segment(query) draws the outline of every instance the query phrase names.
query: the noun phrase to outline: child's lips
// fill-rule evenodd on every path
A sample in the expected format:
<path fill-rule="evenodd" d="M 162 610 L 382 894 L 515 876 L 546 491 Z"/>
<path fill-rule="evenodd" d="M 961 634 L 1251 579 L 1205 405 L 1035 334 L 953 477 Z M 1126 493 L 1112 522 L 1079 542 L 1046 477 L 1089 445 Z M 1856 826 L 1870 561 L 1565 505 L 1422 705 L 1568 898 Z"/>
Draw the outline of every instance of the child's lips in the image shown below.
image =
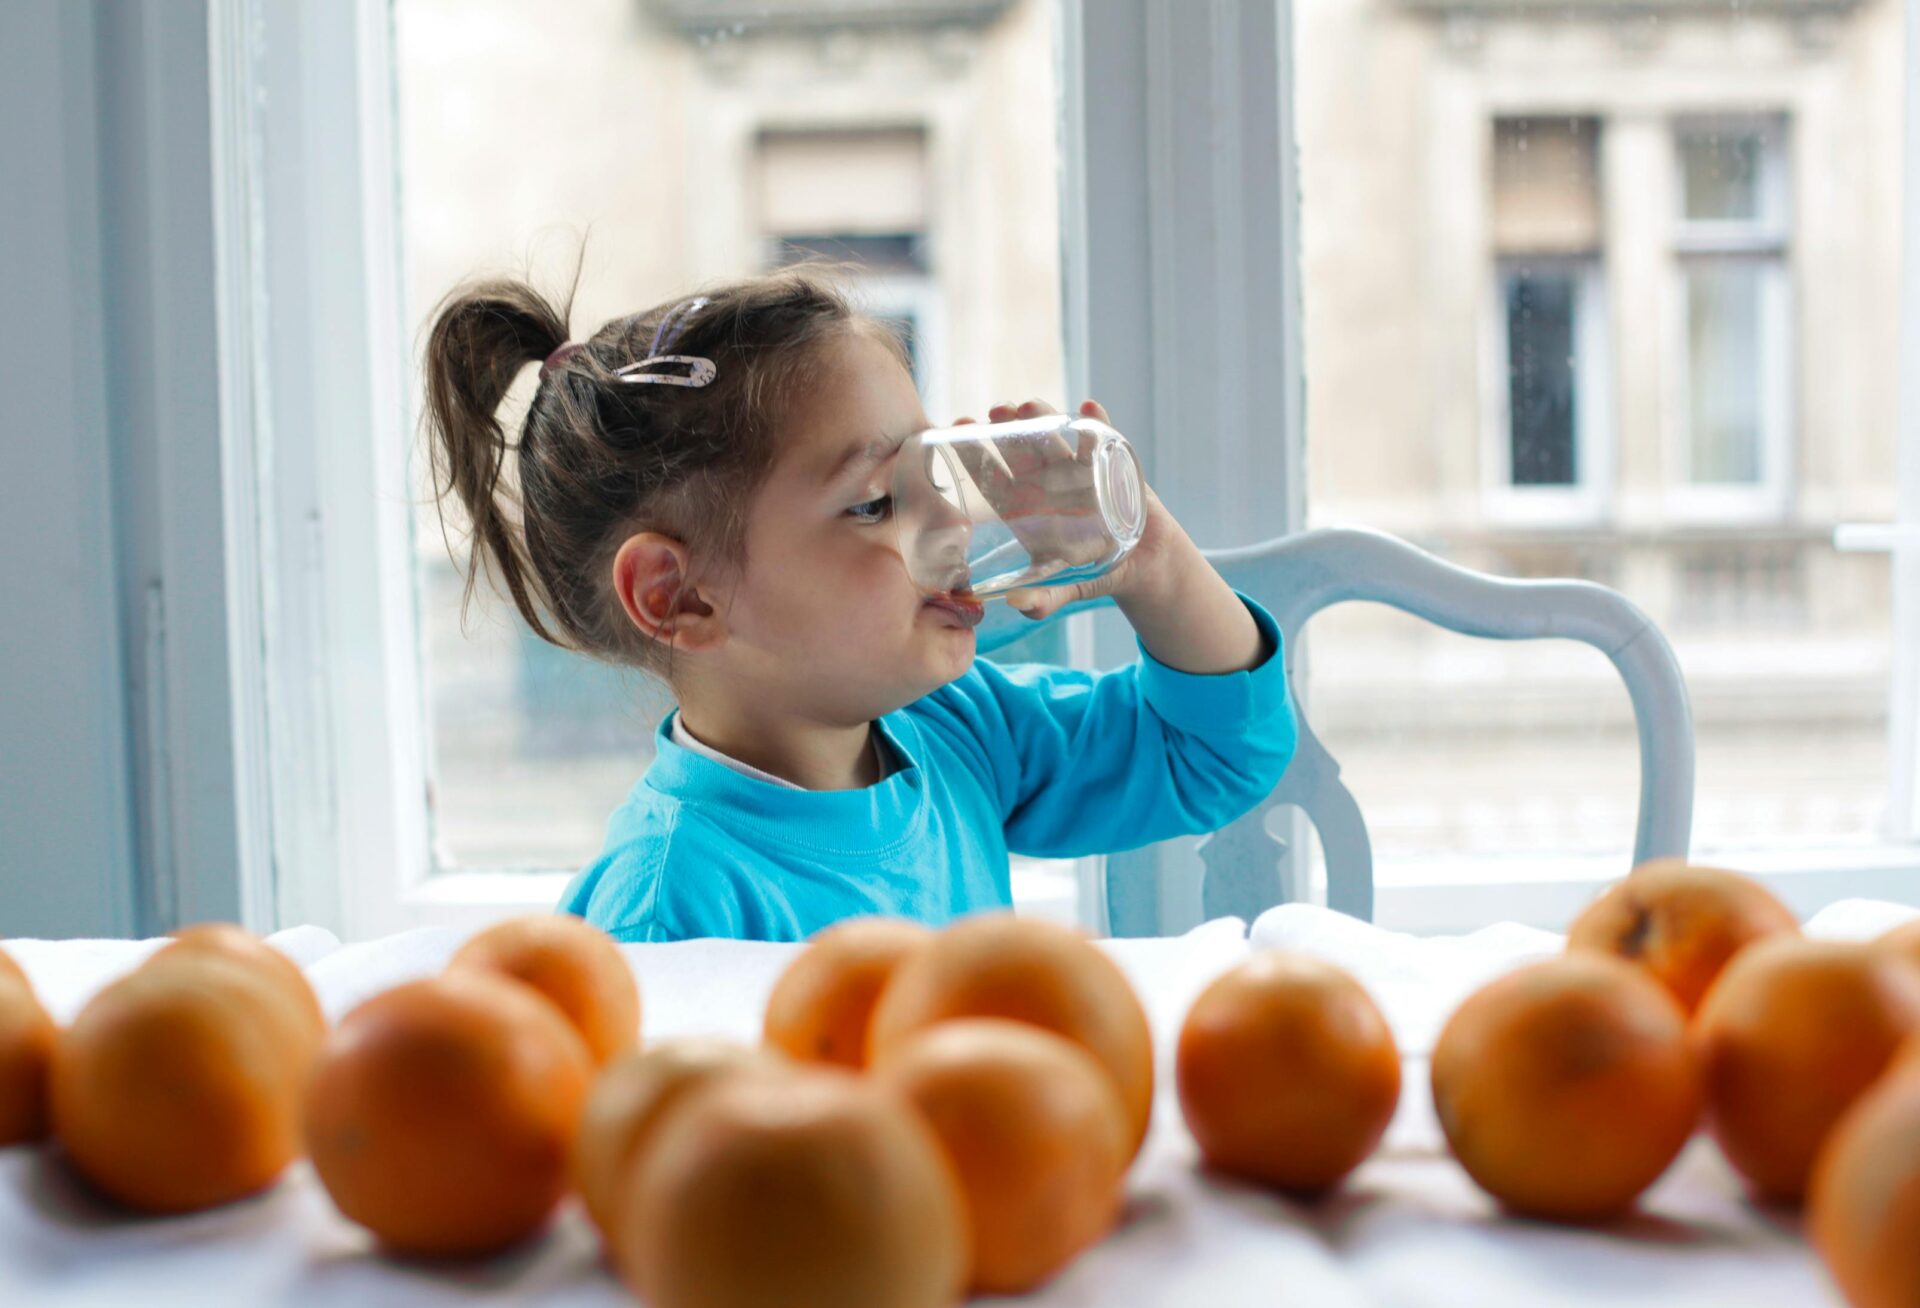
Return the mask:
<path fill-rule="evenodd" d="M 959 623 L 968 628 L 976 627 L 984 619 L 984 604 L 971 596 L 948 592 L 929 597 L 924 602 L 925 607 L 931 607 L 951 616 Z"/>

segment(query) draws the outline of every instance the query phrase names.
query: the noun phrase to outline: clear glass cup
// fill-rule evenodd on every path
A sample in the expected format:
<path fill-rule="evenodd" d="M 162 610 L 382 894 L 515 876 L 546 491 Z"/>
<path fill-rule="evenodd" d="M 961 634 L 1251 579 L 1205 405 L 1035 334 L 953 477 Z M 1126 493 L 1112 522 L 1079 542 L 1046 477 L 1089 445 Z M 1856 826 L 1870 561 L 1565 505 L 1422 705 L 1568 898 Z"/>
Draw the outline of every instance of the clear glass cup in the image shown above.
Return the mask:
<path fill-rule="evenodd" d="M 1146 523 L 1146 491 L 1138 459 L 1126 438 L 1104 422 L 1086 416 L 1044 415 L 1030 419 L 929 429 L 908 438 L 895 463 L 893 509 L 908 574 L 927 598 L 973 626 L 983 617 L 982 601 L 1023 587 L 1065 585 L 1098 577 L 1117 565 L 1139 541 Z"/>

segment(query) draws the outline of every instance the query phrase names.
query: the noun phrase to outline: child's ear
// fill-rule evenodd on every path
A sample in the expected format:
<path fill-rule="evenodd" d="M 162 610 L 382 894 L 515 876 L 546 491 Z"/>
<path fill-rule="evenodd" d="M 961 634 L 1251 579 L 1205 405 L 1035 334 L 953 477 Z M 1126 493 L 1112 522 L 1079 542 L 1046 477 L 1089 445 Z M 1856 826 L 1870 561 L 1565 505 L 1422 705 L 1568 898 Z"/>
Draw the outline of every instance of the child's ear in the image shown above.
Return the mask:
<path fill-rule="evenodd" d="M 614 589 L 630 621 L 646 636 L 685 652 L 714 648 L 725 639 L 725 620 L 697 587 L 688 583 L 688 548 L 677 539 L 655 532 L 643 532 L 627 538 L 620 547 L 612 564 Z"/>

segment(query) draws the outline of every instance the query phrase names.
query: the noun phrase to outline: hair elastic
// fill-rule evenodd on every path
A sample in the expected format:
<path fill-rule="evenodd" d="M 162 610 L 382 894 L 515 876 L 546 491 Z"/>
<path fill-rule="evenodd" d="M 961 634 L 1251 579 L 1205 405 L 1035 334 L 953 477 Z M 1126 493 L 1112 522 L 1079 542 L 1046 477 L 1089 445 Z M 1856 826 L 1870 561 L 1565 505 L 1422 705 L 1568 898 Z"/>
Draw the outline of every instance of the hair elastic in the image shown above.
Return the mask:
<path fill-rule="evenodd" d="M 584 348 L 584 343 L 568 341 L 557 347 L 546 357 L 541 366 L 539 375 L 542 380 L 555 368 L 563 366 L 575 354 Z"/>

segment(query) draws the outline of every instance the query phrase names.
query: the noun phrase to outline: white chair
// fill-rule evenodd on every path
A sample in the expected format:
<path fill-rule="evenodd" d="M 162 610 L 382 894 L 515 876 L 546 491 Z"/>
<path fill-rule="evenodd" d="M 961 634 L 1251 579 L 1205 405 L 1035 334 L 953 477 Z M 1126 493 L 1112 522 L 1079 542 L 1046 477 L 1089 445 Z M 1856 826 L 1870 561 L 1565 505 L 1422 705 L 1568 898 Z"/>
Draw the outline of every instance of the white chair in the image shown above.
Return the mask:
<path fill-rule="evenodd" d="M 1572 639 L 1595 646 L 1613 662 L 1630 695 L 1638 729 L 1641 781 L 1633 866 L 1659 856 L 1685 856 L 1689 847 L 1694 785 L 1694 737 L 1684 679 L 1671 647 L 1648 616 L 1617 592 L 1595 583 L 1573 580 L 1514 581 L 1460 568 L 1382 532 L 1342 528 L 1310 531 L 1239 549 L 1208 551 L 1206 555 L 1230 584 L 1264 604 L 1281 624 L 1289 683 L 1296 686 L 1299 635 L 1309 617 L 1346 600 L 1380 602 L 1457 632 L 1490 639 Z M 1366 921 L 1373 915 L 1374 883 L 1371 844 L 1360 810 L 1301 707 L 1298 751 L 1280 784 L 1251 811 L 1199 843 L 1204 916 L 1236 915 L 1250 922 L 1267 907 L 1304 898 L 1306 870 L 1285 841 L 1269 833 L 1266 814 L 1279 805 L 1298 807 L 1314 825 L 1326 854 L 1329 906 Z M 1156 848 L 1149 846 L 1107 858 L 1108 929 L 1117 937 L 1162 933 Z M 1037 628 L 1033 623 L 981 638 L 985 652 Z M 1067 606 L 1043 621 L 1111 604 L 1104 598 Z"/>

